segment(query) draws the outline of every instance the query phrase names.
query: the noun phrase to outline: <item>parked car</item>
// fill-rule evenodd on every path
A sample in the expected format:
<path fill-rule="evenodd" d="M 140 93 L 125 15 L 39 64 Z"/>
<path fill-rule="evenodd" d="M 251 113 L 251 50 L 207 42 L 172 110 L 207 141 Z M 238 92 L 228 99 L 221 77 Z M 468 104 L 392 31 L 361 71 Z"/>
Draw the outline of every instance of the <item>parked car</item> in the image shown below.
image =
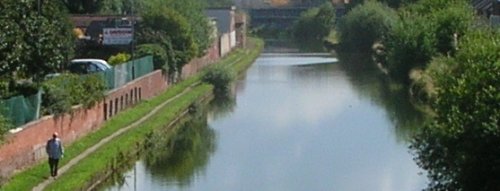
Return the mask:
<path fill-rule="evenodd" d="M 101 72 L 109 70 L 112 68 L 105 60 L 97 59 L 72 59 L 68 67 L 69 72 L 79 74 L 88 74 L 97 72 Z"/>

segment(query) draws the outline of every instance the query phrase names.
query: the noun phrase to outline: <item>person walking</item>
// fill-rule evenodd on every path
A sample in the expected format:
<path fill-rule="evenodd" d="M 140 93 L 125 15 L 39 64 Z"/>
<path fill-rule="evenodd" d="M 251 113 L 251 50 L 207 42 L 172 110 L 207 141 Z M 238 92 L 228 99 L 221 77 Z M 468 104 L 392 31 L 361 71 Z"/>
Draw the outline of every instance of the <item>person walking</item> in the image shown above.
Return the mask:
<path fill-rule="evenodd" d="M 54 132 L 51 139 L 48 140 L 46 146 L 46 151 L 49 157 L 49 165 L 52 178 L 53 177 L 57 176 L 57 174 L 59 159 L 63 157 L 64 152 L 62 143 L 58 136 L 58 132 Z"/>

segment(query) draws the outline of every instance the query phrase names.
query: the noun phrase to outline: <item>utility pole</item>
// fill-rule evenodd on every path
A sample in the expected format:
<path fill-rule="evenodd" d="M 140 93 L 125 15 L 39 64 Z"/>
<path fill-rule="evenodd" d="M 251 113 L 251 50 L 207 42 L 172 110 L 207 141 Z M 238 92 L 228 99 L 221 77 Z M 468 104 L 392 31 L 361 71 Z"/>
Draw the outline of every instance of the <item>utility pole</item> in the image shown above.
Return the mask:
<path fill-rule="evenodd" d="M 130 0 L 131 4 L 130 10 L 131 14 L 132 26 L 131 25 L 132 33 L 131 49 L 132 67 L 132 79 L 135 79 L 135 68 L 134 63 L 135 57 L 134 53 L 135 49 L 135 21 L 136 23 L 134 10 L 135 4 L 135 0 Z"/>

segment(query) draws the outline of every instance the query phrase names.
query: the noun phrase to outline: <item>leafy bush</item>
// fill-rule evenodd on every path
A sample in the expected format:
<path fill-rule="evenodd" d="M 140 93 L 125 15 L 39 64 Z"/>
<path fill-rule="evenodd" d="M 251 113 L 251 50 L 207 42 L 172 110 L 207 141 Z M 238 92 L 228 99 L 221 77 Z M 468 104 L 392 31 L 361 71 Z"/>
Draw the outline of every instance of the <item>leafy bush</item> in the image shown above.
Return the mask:
<path fill-rule="evenodd" d="M 180 72 L 184 65 L 197 55 L 198 44 L 197 44 L 193 35 L 191 27 L 187 19 L 175 10 L 161 6 L 163 8 L 157 8 L 143 15 L 143 19 L 139 26 L 139 34 L 137 35 L 139 43 L 146 44 L 159 43 L 167 53 L 168 63 L 171 67 L 169 67 L 171 72 Z"/>
<path fill-rule="evenodd" d="M 456 50 L 456 43 L 459 38 L 469 30 L 472 25 L 473 15 L 471 7 L 465 1 L 461 0 L 443 1 L 445 0 L 424 0 L 412 5 L 401 11 L 399 20 L 384 43 L 387 50 L 386 66 L 389 70 L 392 77 L 404 82 L 409 82 L 409 73 L 412 68 L 425 68 L 431 60 L 433 56 L 442 55 L 453 55 Z"/>
<path fill-rule="evenodd" d="M 83 80 L 81 83 L 82 89 L 85 91 L 81 92 L 77 92 L 80 94 L 77 94 L 76 99 L 80 99 L 79 104 L 81 104 L 86 108 L 90 108 L 97 104 L 100 101 L 104 99 L 106 90 L 107 90 L 107 87 L 103 78 L 99 75 L 95 74 L 90 74 L 92 75 L 88 75 L 82 76 Z"/>
<path fill-rule="evenodd" d="M 168 71 L 169 67 L 168 62 L 168 55 L 164 48 L 159 44 L 142 44 L 137 47 L 136 53 L 138 57 L 144 57 L 142 56 L 152 55 L 153 59 L 154 69 L 161 69 L 164 71 Z"/>
<path fill-rule="evenodd" d="M 473 23 L 474 15 L 473 10 L 468 1 L 459 1 L 451 4 L 447 4 L 445 8 L 434 11 L 430 13 L 431 21 L 435 23 L 433 31 L 436 35 L 437 41 L 436 47 L 439 53 L 446 55 L 447 54 L 454 54 L 456 47 L 456 41 L 469 30 Z"/>
<path fill-rule="evenodd" d="M 437 86 L 437 98 L 432 106 L 436 115 L 433 123 L 426 126 L 422 132 L 415 139 L 412 144 L 418 164 L 427 171 L 430 179 L 430 190 L 499 190 L 500 166 L 498 159 L 500 152 L 500 102 L 500 51 L 500 33 L 482 29 L 466 34 L 459 42 L 459 48 L 454 58 L 436 60 L 433 65 L 441 65 L 445 67 L 436 67 L 428 72 L 432 74 Z"/>
<path fill-rule="evenodd" d="M 431 58 L 437 54 L 436 45 L 437 44 L 435 35 L 433 32 L 433 27 L 429 22 L 427 17 L 420 17 L 414 14 L 407 12 L 405 12 L 394 27 L 392 31 L 385 42 L 387 53 L 387 62 L 385 65 L 389 70 L 390 75 L 396 79 L 403 82 L 409 82 L 409 72 L 412 68 L 419 67 L 424 67 L 431 59 Z"/>
<path fill-rule="evenodd" d="M 219 93 L 228 93 L 229 87 L 231 82 L 235 79 L 236 75 L 235 72 L 228 68 L 221 65 L 214 65 L 210 67 L 209 67 L 202 77 L 202 81 L 208 83 L 212 84 L 214 86 L 214 90 L 216 94 Z"/>
<path fill-rule="evenodd" d="M 131 55 L 126 53 L 119 53 L 110 57 L 109 58 L 107 61 L 110 65 L 115 65 L 124 63 L 130 60 L 131 59 Z"/>
<path fill-rule="evenodd" d="M 38 84 L 32 82 L 27 80 L 23 80 L 15 81 L 11 79 L 6 79 L 8 80 L 0 80 L 0 99 L 5 99 L 16 96 L 21 95 L 29 96 L 30 95 L 36 94 L 38 90 Z"/>
<path fill-rule="evenodd" d="M 2 12 L 2 18 L 0 21 L 0 51 L 0 78 L 9 78 L 13 79 L 26 78 L 30 78 L 36 80 L 42 79 L 46 74 L 57 72 L 65 62 L 67 56 L 71 55 L 74 44 L 74 38 L 71 31 L 72 27 L 61 1 L 45 1 L 39 13 L 37 10 L 37 1 L 2 0 L 0 4 L 0 12 Z"/>
<path fill-rule="evenodd" d="M 381 0 L 379 1 L 385 3 L 389 6 L 394 8 L 398 8 L 407 4 L 416 2 L 419 0 Z"/>
<path fill-rule="evenodd" d="M 106 88 L 104 81 L 101 76 L 94 74 L 82 76 L 71 74 L 64 74 L 60 76 L 44 82 L 42 86 L 44 91 L 43 100 L 43 113 L 48 114 L 60 115 L 71 112 L 71 106 L 81 104 L 86 108 L 90 108 L 103 99 Z"/>
<path fill-rule="evenodd" d="M 308 10 L 302 14 L 298 21 L 294 24 L 293 33 L 295 39 L 299 41 L 320 41 L 328 35 L 333 25 L 335 15 L 334 10 L 331 3 L 327 3 L 318 8 L 313 8 Z"/>
<path fill-rule="evenodd" d="M 0 144 L 3 140 L 4 136 L 8 131 L 13 126 L 7 118 L 3 116 L 1 112 L 0 113 Z M 2 109 L 1 107 L 0 110 Z"/>
<path fill-rule="evenodd" d="M 394 10 L 381 3 L 373 1 L 367 1 L 361 5 L 356 7 L 345 16 L 340 22 L 338 28 L 339 39 L 342 49 L 360 52 L 371 52 L 373 44 L 378 41 L 385 39 L 389 32 L 393 27 L 397 20 L 397 15 Z"/>
<path fill-rule="evenodd" d="M 44 93 L 42 97 L 42 114 L 52 114 L 58 116 L 62 115 L 71 111 L 71 106 L 72 106 L 70 98 L 71 96 L 69 92 L 60 87 L 58 83 L 60 83 L 63 81 L 52 81 L 44 84 L 43 87 Z"/>

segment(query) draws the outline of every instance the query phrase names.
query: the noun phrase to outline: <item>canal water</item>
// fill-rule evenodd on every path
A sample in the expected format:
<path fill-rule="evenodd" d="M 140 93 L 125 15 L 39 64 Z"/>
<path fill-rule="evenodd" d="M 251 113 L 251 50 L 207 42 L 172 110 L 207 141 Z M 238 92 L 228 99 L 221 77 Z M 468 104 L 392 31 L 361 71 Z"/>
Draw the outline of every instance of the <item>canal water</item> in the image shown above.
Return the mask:
<path fill-rule="evenodd" d="M 405 90 L 387 81 L 373 69 L 358 66 L 364 60 L 354 57 L 339 60 L 322 54 L 279 54 L 263 53 L 235 85 L 233 98 L 223 101 L 221 106 L 213 108 L 193 122 L 187 122 L 173 140 L 153 152 L 161 156 L 153 158 L 143 157 L 134 163 L 130 169 L 123 174 L 123 179 L 101 189 L 111 191 L 122 190 L 237 191 L 329 191 L 335 190 L 404 191 L 422 190 L 427 184 L 425 173 L 416 165 L 408 148 L 410 137 L 421 125 L 423 118 L 410 104 Z"/>

